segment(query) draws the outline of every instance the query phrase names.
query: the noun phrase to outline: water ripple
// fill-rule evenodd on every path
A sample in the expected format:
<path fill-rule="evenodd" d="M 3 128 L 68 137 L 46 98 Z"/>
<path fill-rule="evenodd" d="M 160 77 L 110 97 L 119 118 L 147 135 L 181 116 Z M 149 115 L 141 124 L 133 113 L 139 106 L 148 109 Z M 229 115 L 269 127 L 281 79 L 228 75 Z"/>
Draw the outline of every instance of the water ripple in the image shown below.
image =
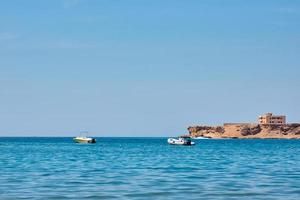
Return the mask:
<path fill-rule="evenodd" d="M 98 143 L 94 145 L 74 144 L 70 138 L 0 138 L 0 199 L 173 199 L 177 198 L 188 199 L 300 199 L 300 140 L 200 140 L 196 146 L 192 147 L 167 146 L 165 138 L 100 138 Z"/>

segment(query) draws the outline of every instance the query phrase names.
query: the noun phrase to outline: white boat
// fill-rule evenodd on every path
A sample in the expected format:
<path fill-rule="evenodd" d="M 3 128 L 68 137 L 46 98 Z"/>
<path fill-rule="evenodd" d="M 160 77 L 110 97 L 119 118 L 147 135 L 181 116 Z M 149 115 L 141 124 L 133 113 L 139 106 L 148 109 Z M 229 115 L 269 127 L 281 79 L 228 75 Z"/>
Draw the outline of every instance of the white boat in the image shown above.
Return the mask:
<path fill-rule="evenodd" d="M 191 139 L 187 138 L 189 139 L 184 138 L 180 137 L 182 138 L 170 138 L 168 139 L 168 143 L 172 145 L 186 145 L 188 146 L 195 145 L 195 142 L 192 142 Z"/>
<path fill-rule="evenodd" d="M 94 138 L 89 137 L 85 136 L 78 136 L 72 139 L 77 143 L 96 143 L 96 139 Z"/>
<path fill-rule="evenodd" d="M 96 139 L 88 137 L 84 137 L 78 136 L 80 137 L 76 137 L 72 139 L 77 143 L 96 143 Z"/>

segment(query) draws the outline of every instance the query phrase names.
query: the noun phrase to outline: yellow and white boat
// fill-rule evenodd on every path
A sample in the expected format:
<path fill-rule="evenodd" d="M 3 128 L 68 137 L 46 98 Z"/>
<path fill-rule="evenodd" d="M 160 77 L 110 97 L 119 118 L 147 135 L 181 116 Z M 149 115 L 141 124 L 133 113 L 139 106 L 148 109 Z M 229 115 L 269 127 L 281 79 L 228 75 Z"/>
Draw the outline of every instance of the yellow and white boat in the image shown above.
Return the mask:
<path fill-rule="evenodd" d="M 72 139 L 77 143 L 96 143 L 96 139 L 94 138 L 83 136 L 79 136 Z"/>

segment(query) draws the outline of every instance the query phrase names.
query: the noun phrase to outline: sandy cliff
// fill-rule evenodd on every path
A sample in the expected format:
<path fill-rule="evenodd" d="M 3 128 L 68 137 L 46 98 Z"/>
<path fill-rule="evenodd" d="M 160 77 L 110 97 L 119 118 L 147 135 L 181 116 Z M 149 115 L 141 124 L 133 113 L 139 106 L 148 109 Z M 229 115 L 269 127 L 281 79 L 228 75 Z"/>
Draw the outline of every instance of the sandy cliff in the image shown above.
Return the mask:
<path fill-rule="evenodd" d="M 295 138 L 300 139 L 300 124 L 273 125 L 265 124 L 267 125 L 249 124 L 225 124 L 222 126 L 195 126 L 187 128 L 191 137 L 196 137 L 203 136 L 201 137 L 220 138 L 285 138 L 290 139 Z"/>

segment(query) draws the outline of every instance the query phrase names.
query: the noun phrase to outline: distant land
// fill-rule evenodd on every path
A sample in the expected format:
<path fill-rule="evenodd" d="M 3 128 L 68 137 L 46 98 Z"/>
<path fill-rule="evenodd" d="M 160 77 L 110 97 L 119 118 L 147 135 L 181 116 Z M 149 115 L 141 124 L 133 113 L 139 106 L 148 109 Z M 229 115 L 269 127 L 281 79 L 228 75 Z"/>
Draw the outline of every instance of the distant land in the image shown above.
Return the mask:
<path fill-rule="evenodd" d="M 259 116 L 259 123 L 255 124 L 247 123 L 226 123 L 222 126 L 192 126 L 188 128 L 189 133 L 188 137 L 195 137 L 218 138 L 242 138 L 277 139 L 300 139 L 300 123 L 294 123 L 286 124 L 286 116 L 275 116 L 271 113 L 268 113 L 262 116 Z"/>
<path fill-rule="evenodd" d="M 269 138 L 278 139 L 282 138 L 291 139 L 300 139 L 300 124 L 293 124 L 278 125 L 272 124 L 225 124 L 222 126 L 193 126 L 188 128 L 190 138 L 191 137 L 197 137 L 218 138 L 258 138 L 265 139 Z"/>

